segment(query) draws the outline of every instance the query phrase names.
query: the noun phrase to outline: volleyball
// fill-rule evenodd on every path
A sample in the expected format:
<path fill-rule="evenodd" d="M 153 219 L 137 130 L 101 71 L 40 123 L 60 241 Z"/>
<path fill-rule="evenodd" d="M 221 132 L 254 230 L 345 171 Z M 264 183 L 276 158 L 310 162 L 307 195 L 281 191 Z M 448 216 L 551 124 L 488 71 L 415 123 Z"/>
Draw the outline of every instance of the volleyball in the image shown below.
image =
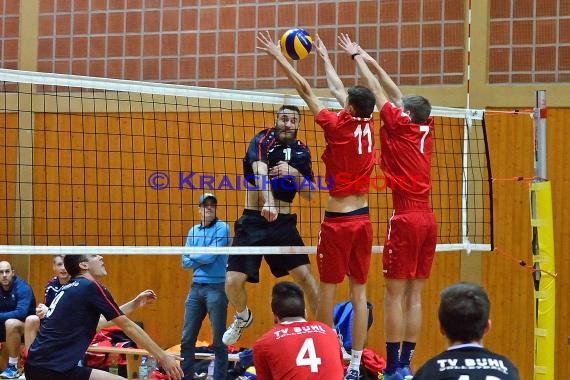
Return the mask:
<path fill-rule="evenodd" d="M 280 40 L 281 48 L 283 55 L 288 58 L 292 60 L 300 60 L 306 57 L 310 52 L 312 48 L 312 39 L 310 35 L 304 30 L 300 28 L 294 28 L 288 30 L 282 35 Z"/>
<path fill-rule="evenodd" d="M 246 379 L 256 380 L 257 378 L 256 374 L 256 370 L 254 366 L 251 366 L 247 368 L 244 374 L 244 377 L 248 378 Z"/>

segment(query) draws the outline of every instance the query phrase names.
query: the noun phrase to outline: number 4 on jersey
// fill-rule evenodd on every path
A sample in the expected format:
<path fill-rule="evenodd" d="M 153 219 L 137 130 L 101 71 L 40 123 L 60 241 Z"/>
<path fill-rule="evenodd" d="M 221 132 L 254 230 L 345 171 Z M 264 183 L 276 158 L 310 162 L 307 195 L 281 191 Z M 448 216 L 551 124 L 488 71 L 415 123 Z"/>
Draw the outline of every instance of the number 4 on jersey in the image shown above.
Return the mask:
<path fill-rule="evenodd" d="M 300 349 L 296 358 L 296 366 L 310 366 L 311 373 L 318 373 L 318 366 L 321 365 L 321 358 L 317 357 L 316 354 L 314 343 L 312 338 L 307 338 Z"/>

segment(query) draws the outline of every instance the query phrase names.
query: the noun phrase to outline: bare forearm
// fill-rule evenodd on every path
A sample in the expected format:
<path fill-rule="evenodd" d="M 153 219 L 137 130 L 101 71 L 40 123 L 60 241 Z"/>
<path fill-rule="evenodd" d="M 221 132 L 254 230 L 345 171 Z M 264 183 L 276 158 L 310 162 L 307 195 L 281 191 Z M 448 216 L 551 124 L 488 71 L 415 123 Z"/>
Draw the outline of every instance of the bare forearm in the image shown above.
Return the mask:
<path fill-rule="evenodd" d="M 366 83 L 366 87 L 370 89 L 376 97 L 376 102 L 379 107 L 385 103 L 387 99 L 385 94 L 378 80 L 370 70 L 368 66 L 361 55 L 356 55 L 354 58 L 358 69 L 364 78 Z"/>
<path fill-rule="evenodd" d="M 132 321 L 124 316 L 124 320 L 119 325 L 124 332 L 128 336 L 136 343 L 138 347 L 141 347 L 145 349 L 155 358 L 159 361 L 162 360 L 165 353 L 164 350 L 153 341 L 148 334 Z"/>
<path fill-rule="evenodd" d="M 345 88 L 342 82 L 332 64 L 328 56 L 323 58 L 328 88 L 339 103 L 340 103 L 343 107 L 347 97 Z"/>
<path fill-rule="evenodd" d="M 386 72 L 379 64 L 376 60 L 367 61 L 372 68 L 376 74 L 381 85 L 389 99 L 392 102 L 398 106 L 401 106 L 401 99 L 403 95 L 401 91 L 391 78 Z"/>
<path fill-rule="evenodd" d="M 263 202 L 274 202 L 273 195 L 271 189 L 268 185 L 269 183 L 268 178 L 269 172 L 268 167 L 266 163 L 261 161 L 257 161 L 252 164 L 252 168 L 254 173 L 258 179 L 256 180 L 257 190 L 259 194 L 260 198 Z"/>

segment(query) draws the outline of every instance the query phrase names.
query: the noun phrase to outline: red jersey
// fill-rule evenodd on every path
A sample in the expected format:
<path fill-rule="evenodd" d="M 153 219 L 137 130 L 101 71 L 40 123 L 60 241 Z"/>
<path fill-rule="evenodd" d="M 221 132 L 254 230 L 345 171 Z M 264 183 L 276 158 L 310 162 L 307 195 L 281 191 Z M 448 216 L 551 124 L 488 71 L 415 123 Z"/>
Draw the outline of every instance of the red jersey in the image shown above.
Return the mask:
<path fill-rule="evenodd" d="M 294 322 L 285 322 L 277 324 L 255 342 L 253 349 L 257 380 L 293 380 L 306 379 L 341 380 L 344 374 L 339 341 L 335 331 L 328 326 L 320 322 L 303 320 Z"/>
<path fill-rule="evenodd" d="M 316 123 L 323 127 L 326 143 L 326 149 L 321 157 L 326 167 L 326 181 L 330 196 L 341 197 L 368 194 L 370 184 L 370 175 L 374 166 L 374 124 L 372 118 L 360 118 L 352 116 L 345 109 L 337 113 L 324 109 L 316 115 Z"/>
<path fill-rule="evenodd" d="M 394 193 L 403 195 L 407 198 L 416 201 L 425 202 L 429 201 L 429 194 L 431 187 L 431 164 L 433 119 L 429 117 L 425 125 L 413 124 L 408 114 L 404 113 L 402 109 L 387 101 L 382 108 L 380 113 L 383 123 L 380 133 L 381 153 L 380 164 L 388 185 Z"/>

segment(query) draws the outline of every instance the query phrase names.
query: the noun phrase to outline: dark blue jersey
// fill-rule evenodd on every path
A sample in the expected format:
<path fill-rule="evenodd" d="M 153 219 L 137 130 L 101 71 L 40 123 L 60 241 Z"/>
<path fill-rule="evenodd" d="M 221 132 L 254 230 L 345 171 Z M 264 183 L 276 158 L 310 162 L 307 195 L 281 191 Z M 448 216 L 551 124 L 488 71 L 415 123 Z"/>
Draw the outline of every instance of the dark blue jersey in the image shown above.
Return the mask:
<path fill-rule="evenodd" d="M 3 326 L 5 321 L 8 319 L 16 319 L 24 321 L 27 316 L 35 314 L 36 301 L 32 289 L 28 283 L 16 276 L 14 276 L 11 284 L 8 290 L 5 290 L 0 286 L 0 322 Z"/>
<path fill-rule="evenodd" d="M 277 165 L 278 162 L 284 161 L 296 169 L 306 178 L 312 182 L 315 178 L 312 169 L 310 152 L 307 146 L 303 144 L 299 139 L 290 144 L 282 144 L 277 141 L 277 134 L 275 129 L 265 129 L 254 136 L 249 145 L 246 155 L 243 160 L 244 174 L 251 185 L 256 185 L 252 164 L 256 161 L 261 161 L 266 163 L 269 169 Z M 282 179 L 260 180 L 257 184 L 261 189 L 269 183 L 271 187 L 275 199 L 287 202 L 292 202 L 299 187 L 294 179 L 283 178 Z"/>
<path fill-rule="evenodd" d="M 56 295 L 63 285 L 59 281 L 58 277 L 53 277 L 53 278 L 49 280 L 45 286 L 44 295 L 44 304 L 49 307 Z"/>
<path fill-rule="evenodd" d="M 453 347 L 427 361 L 416 373 L 412 379 L 417 380 L 458 380 L 462 379 L 477 380 L 495 379 L 498 380 L 519 380 L 518 372 L 516 368 L 506 357 L 494 353 L 478 345 L 467 344 Z"/>
<path fill-rule="evenodd" d="M 68 371 L 77 366 L 78 362 L 82 359 L 88 347 L 96 332 L 96 328 L 101 314 L 109 321 L 123 314 L 106 288 L 99 283 L 83 277 L 76 277 L 60 289 L 50 306 L 46 317 L 41 325 L 38 335 L 29 349 L 27 363 L 36 367 L 48 369 L 59 372 Z"/>

